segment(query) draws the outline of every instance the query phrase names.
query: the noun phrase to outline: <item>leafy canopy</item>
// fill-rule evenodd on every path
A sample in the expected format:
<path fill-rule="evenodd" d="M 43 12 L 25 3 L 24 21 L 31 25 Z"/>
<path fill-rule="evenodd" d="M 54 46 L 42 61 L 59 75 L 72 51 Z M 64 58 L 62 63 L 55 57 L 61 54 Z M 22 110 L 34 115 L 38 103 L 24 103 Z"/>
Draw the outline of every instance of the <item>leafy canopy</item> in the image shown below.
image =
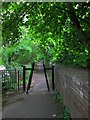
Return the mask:
<path fill-rule="evenodd" d="M 89 26 L 90 25 L 89 20 L 89 3 L 67 3 L 47 2 L 43 3 L 31 2 L 24 2 L 20 3 L 16 2 L 3 2 L 2 5 L 2 35 L 3 40 L 2 41 L 2 45 L 3 47 L 1 48 L 3 52 L 2 59 L 3 57 L 3 64 L 7 64 L 6 65 L 10 64 L 15 66 L 16 64 L 20 65 L 27 64 L 33 61 L 37 61 L 42 59 L 47 61 L 50 62 L 56 62 L 66 64 L 71 64 L 77 66 L 86 67 L 88 66 L 87 62 L 90 57 L 88 54 L 88 47 L 90 35 L 89 34 L 90 31 Z"/>

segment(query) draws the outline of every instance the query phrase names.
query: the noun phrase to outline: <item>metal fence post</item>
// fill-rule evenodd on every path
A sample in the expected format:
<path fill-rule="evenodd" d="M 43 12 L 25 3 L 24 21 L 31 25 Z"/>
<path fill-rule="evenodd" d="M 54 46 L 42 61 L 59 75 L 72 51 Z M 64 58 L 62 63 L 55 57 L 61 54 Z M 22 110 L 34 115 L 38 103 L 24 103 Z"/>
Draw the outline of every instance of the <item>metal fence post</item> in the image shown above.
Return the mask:
<path fill-rule="evenodd" d="M 28 95 L 28 90 L 29 90 L 31 85 L 32 79 L 34 68 L 35 63 L 33 61 L 32 65 L 31 74 L 30 72 L 29 81 L 27 87 L 26 95 L 27 93 Z"/>
<path fill-rule="evenodd" d="M 52 89 L 54 90 L 55 89 L 54 80 L 54 65 L 52 65 Z"/>
<path fill-rule="evenodd" d="M 25 66 L 23 66 L 23 91 L 25 92 L 26 87 L 25 80 Z"/>
<path fill-rule="evenodd" d="M 44 74 L 45 74 L 46 82 L 48 90 L 49 92 L 50 90 L 48 80 L 46 70 L 44 62 L 43 62 Z"/>
<path fill-rule="evenodd" d="M 18 91 L 20 89 L 19 82 L 19 69 L 18 72 Z"/>

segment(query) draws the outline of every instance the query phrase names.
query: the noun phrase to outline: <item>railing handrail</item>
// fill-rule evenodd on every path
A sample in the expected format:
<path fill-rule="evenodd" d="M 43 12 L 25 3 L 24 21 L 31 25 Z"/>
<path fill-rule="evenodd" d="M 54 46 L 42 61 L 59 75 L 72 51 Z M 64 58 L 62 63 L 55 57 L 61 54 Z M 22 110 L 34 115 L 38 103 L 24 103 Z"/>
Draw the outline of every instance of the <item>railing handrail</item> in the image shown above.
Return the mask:
<path fill-rule="evenodd" d="M 8 69 L 0 70 L 1 71 L 8 71 L 17 69 L 18 70 L 23 70 L 22 66 L 21 69 L 15 68 Z"/>

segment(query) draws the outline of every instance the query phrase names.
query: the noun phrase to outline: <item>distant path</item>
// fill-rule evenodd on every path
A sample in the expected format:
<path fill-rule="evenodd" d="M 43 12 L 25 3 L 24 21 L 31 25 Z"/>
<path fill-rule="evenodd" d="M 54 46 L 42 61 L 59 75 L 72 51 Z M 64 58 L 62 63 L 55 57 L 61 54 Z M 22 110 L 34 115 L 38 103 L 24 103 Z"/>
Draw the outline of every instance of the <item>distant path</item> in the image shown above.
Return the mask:
<path fill-rule="evenodd" d="M 28 95 L 24 93 L 25 94 L 20 94 L 15 97 L 15 100 L 13 96 L 13 102 L 10 104 L 9 104 L 3 108 L 3 118 L 55 118 L 55 115 L 59 113 L 60 113 L 61 109 L 59 105 L 58 107 L 57 103 L 56 105 L 52 99 L 52 93 L 49 93 L 47 88 L 45 79 L 44 75 L 45 74 L 39 71 L 43 68 L 42 67 L 41 63 L 40 62 L 37 66 L 38 69 L 37 72 L 34 72 L 32 83 L 33 87 L 32 85 L 32 90 L 30 90 Z M 41 65 L 41 67 L 39 66 Z"/>
<path fill-rule="evenodd" d="M 43 66 L 41 62 L 39 62 L 36 66 L 35 64 L 35 69 L 32 80 L 32 91 L 30 92 L 47 92 L 48 91 L 46 83 L 45 74 L 44 76 Z M 36 72 L 35 73 L 35 71 L 36 71 Z"/>
<path fill-rule="evenodd" d="M 32 78 L 31 91 L 28 93 L 36 93 L 40 92 L 40 93 L 44 92 L 48 92 L 48 90 L 45 77 L 43 66 L 43 64 L 44 63 L 40 62 L 39 63 L 35 65 L 35 68 L 34 73 Z M 50 85 L 49 83 L 49 87 L 52 87 Z M 51 90 L 51 92 L 52 92 L 52 91 Z"/>

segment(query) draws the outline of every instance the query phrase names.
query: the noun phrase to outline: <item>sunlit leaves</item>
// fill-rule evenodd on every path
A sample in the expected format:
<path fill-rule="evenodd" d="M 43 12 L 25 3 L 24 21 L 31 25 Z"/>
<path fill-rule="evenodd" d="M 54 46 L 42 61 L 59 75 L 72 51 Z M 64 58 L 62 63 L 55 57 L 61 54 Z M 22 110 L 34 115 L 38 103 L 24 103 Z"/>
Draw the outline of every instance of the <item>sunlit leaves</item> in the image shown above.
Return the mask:
<path fill-rule="evenodd" d="M 28 64 L 29 62 L 36 61 L 42 59 L 46 60 L 49 62 L 61 62 L 65 64 L 71 64 L 78 65 L 84 67 L 88 66 L 87 65 L 88 53 L 88 48 L 85 46 L 83 44 L 80 40 L 80 31 L 76 30 L 73 26 L 73 22 L 71 20 L 69 15 L 69 11 L 65 3 L 60 2 L 60 3 L 53 2 L 49 3 L 43 3 L 19 2 L 12 2 L 8 3 L 3 3 L 2 8 L 2 23 L 3 21 L 2 27 L 3 25 L 2 33 L 3 39 L 2 43 L 5 47 L 4 52 L 4 58 L 8 59 L 9 57 L 13 58 L 11 59 L 12 63 L 13 61 L 21 64 Z M 74 8 L 82 30 L 88 35 L 88 39 L 90 35 L 88 34 L 90 30 L 88 26 L 89 26 L 89 12 L 88 5 L 85 3 L 72 3 L 72 4 Z"/>

